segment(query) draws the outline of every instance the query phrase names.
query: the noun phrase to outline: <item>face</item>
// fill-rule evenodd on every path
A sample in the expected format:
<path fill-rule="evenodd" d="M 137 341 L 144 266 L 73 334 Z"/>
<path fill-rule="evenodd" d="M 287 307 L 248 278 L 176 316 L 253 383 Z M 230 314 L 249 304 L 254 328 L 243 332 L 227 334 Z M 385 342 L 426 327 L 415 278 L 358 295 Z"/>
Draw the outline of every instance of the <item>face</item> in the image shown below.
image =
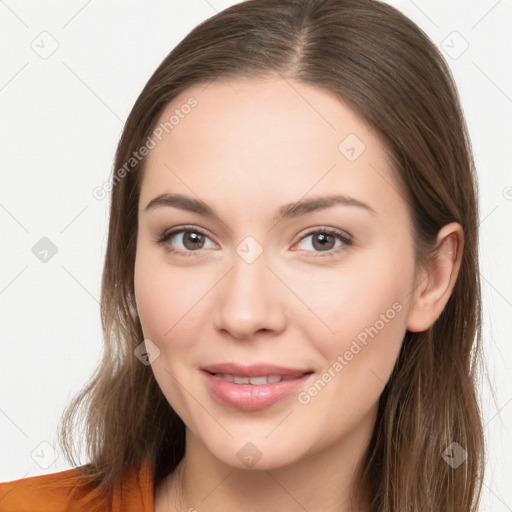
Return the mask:
<path fill-rule="evenodd" d="M 175 115 L 172 127 L 153 139 L 157 143 L 148 156 L 140 191 L 135 279 L 136 302 L 144 334 L 158 350 L 151 368 L 166 398 L 185 423 L 188 435 L 220 462 L 242 468 L 258 458 L 257 468 L 276 468 L 314 455 L 327 448 L 347 447 L 369 433 L 375 421 L 378 399 L 392 370 L 406 330 L 415 270 L 411 221 L 407 205 L 392 174 L 382 142 L 354 111 L 321 89 L 289 80 L 271 78 L 263 80 L 239 79 L 192 87 L 173 100 L 161 117 L 162 124 Z"/>

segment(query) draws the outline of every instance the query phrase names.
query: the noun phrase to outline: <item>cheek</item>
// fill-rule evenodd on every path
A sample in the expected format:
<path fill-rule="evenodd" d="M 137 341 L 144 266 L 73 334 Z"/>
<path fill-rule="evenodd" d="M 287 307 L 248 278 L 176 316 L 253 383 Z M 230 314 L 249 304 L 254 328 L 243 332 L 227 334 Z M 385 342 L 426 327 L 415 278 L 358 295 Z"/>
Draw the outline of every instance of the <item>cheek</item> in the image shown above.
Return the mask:
<path fill-rule="evenodd" d="M 313 315 L 308 314 L 315 322 L 302 321 L 302 329 L 309 329 L 309 339 L 315 340 L 316 347 L 324 356 L 326 360 L 331 361 L 350 347 L 353 340 L 358 340 L 363 344 L 379 335 L 379 339 L 389 339 L 388 344 L 397 339 L 401 340 L 405 327 L 405 319 L 413 278 L 413 270 L 412 259 L 402 255 L 400 265 L 396 265 L 397 257 L 393 250 L 383 250 L 349 261 L 337 269 L 331 268 L 324 272 L 317 272 L 315 276 L 307 275 L 294 275 L 296 293 L 305 298 L 304 302 Z"/>
<path fill-rule="evenodd" d="M 154 340 L 158 340 L 162 339 L 166 331 L 171 327 L 172 313 L 175 309 L 176 303 L 176 294 L 169 293 L 168 284 L 158 265 L 151 265 L 150 262 L 146 262 L 144 256 L 138 256 L 135 266 L 134 287 L 138 313 L 145 337 Z"/>
<path fill-rule="evenodd" d="M 201 337 L 198 326 L 204 324 L 199 316 L 202 314 L 198 302 L 205 293 L 200 279 L 189 270 L 181 268 L 173 268 L 163 262 L 161 258 L 156 258 L 150 254 L 141 251 L 138 255 L 135 266 L 134 284 L 137 308 L 145 340 L 149 339 L 160 349 L 160 355 L 152 362 L 151 367 L 157 382 L 167 400 L 186 424 L 193 424 L 194 403 L 189 403 L 190 398 L 180 383 L 187 382 L 187 368 L 193 364 L 189 359 L 192 353 L 190 349 L 195 340 Z"/>
<path fill-rule="evenodd" d="M 204 325 L 204 307 L 201 303 L 208 300 L 207 295 L 213 284 L 212 276 L 208 277 L 208 272 L 191 267 L 173 267 L 169 265 L 159 256 L 155 256 L 142 252 L 138 255 L 135 266 L 134 286 L 138 312 L 145 338 L 149 338 L 157 344 L 162 352 L 170 349 L 172 344 L 173 350 L 179 350 L 181 346 L 185 347 L 189 341 L 197 337 L 199 326 Z"/>
<path fill-rule="evenodd" d="M 317 350 L 322 354 L 325 364 L 317 381 L 298 398 L 312 416 L 321 415 L 326 411 L 340 410 L 351 411 L 351 418 L 339 419 L 339 429 L 344 428 L 364 415 L 375 405 L 394 367 L 406 329 L 406 320 L 414 274 L 414 262 L 412 254 L 397 254 L 396 249 L 378 251 L 378 256 L 358 259 L 357 263 L 345 266 L 339 274 L 332 273 L 334 280 L 324 280 L 322 292 L 316 285 L 309 288 L 311 304 L 315 303 L 324 321 L 334 333 L 324 330 L 328 335 L 311 334 Z"/>
<path fill-rule="evenodd" d="M 136 256 L 134 274 L 134 286 L 137 309 L 141 323 L 145 338 L 151 339 L 152 341 L 161 339 L 166 330 L 169 329 L 169 313 L 174 310 L 173 298 L 176 294 L 171 294 L 167 292 L 168 286 L 167 280 L 165 275 L 162 271 L 161 265 L 151 255 L 152 253 L 139 243 Z"/>

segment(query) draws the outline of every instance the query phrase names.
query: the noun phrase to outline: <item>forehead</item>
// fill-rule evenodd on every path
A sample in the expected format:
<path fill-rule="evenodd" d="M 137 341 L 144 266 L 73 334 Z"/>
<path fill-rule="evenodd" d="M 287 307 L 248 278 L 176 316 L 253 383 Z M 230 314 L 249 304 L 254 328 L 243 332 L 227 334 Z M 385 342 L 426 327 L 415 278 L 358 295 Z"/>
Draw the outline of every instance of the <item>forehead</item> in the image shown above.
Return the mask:
<path fill-rule="evenodd" d="M 354 111 L 328 91 L 292 80 L 280 78 L 260 79 L 231 79 L 193 86 L 184 91 L 165 108 L 157 124 L 161 133 L 147 158 L 141 192 L 141 201 L 146 203 L 155 195 L 165 192 L 182 192 L 210 199 L 220 210 L 224 199 L 243 207 L 247 201 L 266 203 L 274 199 L 279 203 L 296 200 L 308 194 L 315 195 L 328 192 L 339 192 L 358 197 L 384 213 L 391 208 L 396 210 L 396 203 L 402 195 L 392 176 L 385 147 L 376 133 Z M 232 197 L 235 189 L 238 197 Z"/>
<path fill-rule="evenodd" d="M 183 92 L 168 105 L 159 119 L 159 124 L 165 128 L 165 122 L 173 118 L 167 139 L 173 150 L 200 148 L 202 153 L 217 154 L 225 159 L 229 157 L 244 156 L 249 152 L 258 157 L 274 156 L 278 152 L 289 161 L 302 160 L 307 154 L 316 159 L 319 153 L 328 148 L 327 158 L 340 155 L 338 145 L 347 135 L 353 134 L 353 141 L 359 139 L 358 148 L 371 146 L 378 151 L 380 143 L 359 116 L 328 91 L 290 79 L 274 78 L 251 79 L 247 78 L 217 80 L 211 83 L 194 86 Z M 194 108 L 186 107 L 193 101 L 197 104 Z M 306 142 L 314 142 L 313 146 L 301 146 Z M 197 157 L 197 153 L 189 156 Z"/>

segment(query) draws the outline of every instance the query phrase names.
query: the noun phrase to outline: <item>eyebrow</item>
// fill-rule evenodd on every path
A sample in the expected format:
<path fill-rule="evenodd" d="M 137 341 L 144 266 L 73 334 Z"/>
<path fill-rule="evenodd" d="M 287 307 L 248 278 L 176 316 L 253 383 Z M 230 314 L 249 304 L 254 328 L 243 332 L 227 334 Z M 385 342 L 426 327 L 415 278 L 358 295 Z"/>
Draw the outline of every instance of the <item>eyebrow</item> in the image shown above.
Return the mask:
<path fill-rule="evenodd" d="M 281 206 L 274 218 L 274 222 L 279 223 L 281 220 L 293 218 L 315 211 L 326 209 L 338 205 L 356 207 L 360 208 L 374 215 L 377 215 L 376 211 L 368 204 L 355 198 L 345 195 L 336 194 L 336 195 L 319 196 L 290 203 Z M 154 209 L 158 207 L 173 207 L 199 214 L 203 216 L 220 220 L 220 216 L 214 208 L 203 201 L 199 199 L 189 197 L 179 194 L 168 194 L 164 193 L 156 197 L 149 202 L 145 208 L 146 212 Z"/>

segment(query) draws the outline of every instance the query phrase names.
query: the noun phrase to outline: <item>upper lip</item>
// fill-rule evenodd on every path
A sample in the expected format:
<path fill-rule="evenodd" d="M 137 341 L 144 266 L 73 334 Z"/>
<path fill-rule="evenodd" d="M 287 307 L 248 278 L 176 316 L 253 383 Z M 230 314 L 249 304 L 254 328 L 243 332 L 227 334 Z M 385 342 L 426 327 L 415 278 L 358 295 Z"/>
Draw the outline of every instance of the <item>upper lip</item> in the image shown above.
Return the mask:
<path fill-rule="evenodd" d="M 201 367 L 202 370 L 212 373 L 226 374 L 245 377 L 254 377 L 274 375 L 283 376 L 300 376 L 306 373 L 311 373 L 313 370 L 301 368 L 293 368 L 262 363 L 247 365 L 242 365 L 234 363 L 220 363 Z"/>

